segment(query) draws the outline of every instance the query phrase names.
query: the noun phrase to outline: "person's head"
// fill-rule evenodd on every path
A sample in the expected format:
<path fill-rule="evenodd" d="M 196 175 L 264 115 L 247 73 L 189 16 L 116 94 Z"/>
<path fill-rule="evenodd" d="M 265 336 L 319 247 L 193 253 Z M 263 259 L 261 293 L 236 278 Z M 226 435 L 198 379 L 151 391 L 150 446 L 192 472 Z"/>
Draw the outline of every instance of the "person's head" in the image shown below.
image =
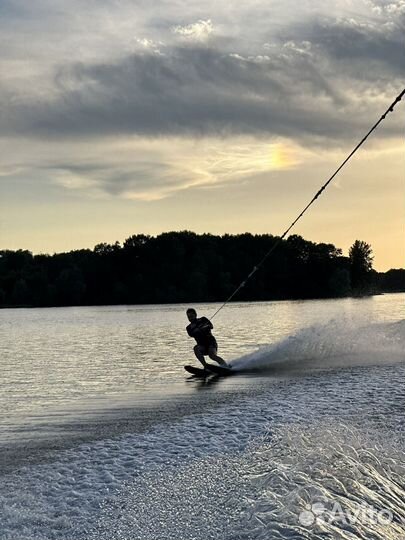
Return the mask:
<path fill-rule="evenodd" d="M 197 318 L 197 313 L 195 309 L 193 308 L 188 308 L 186 312 L 188 319 L 191 322 Z"/>

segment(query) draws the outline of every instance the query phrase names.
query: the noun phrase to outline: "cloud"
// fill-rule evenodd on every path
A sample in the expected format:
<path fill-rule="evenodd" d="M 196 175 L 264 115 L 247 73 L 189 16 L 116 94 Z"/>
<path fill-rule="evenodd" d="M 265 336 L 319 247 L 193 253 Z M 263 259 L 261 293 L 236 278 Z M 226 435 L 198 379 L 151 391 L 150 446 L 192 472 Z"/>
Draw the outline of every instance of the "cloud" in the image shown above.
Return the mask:
<path fill-rule="evenodd" d="M 124 133 L 150 136 L 169 135 L 215 135 L 248 134 L 341 139 L 345 137 L 350 128 L 364 129 L 370 122 L 370 111 L 356 111 L 356 103 L 349 101 L 347 91 L 353 92 L 365 82 L 370 83 L 370 71 L 365 64 L 358 80 L 353 79 L 349 88 L 345 88 L 345 79 L 354 70 L 353 65 L 340 67 L 339 74 L 333 77 L 333 67 L 316 55 L 305 54 L 290 47 L 284 47 L 277 55 L 252 57 L 224 54 L 214 49 L 192 47 L 166 49 L 164 55 L 148 54 L 134 54 L 116 62 L 100 64 L 78 64 L 58 69 L 54 79 L 55 85 L 54 96 L 25 96 L 16 102 L 3 93 L 1 98 L 2 120 L 0 131 L 3 135 L 18 135 L 30 133 L 44 137 L 67 136 L 105 136 Z M 392 76 L 399 74 L 400 58 L 393 54 L 379 74 L 379 83 L 392 84 Z M 343 46 L 333 54 L 341 59 L 350 50 Z M 366 49 L 362 49 L 362 59 L 366 62 Z M 352 51 L 352 58 L 356 58 L 356 52 Z"/>
<path fill-rule="evenodd" d="M 68 17 L 69 44 L 84 51 L 80 61 L 66 60 L 67 49 L 56 42 L 57 53 L 40 41 L 35 42 L 36 63 L 9 54 L 0 62 L 8 67 L 0 83 L 0 137 L 9 142 L 10 153 L 17 159 L 2 164 L 3 178 L 32 173 L 68 190 L 103 197 L 120 197 L 141 200 L 157 200 L 187 189 L 209 189 L 250 177 L 256 173 L 282 170 L 297 163 L 289 148 L 315 147 L 342 148 L 361 137 L 401 89 L 404 71 L 402 2 L 374 2 L 369 7 L 381 9 L 370 16 L 297 16 L 282 27 L 262 24 L 265 5 L 251 7 L 257 19 L 248 16 L 248 9 L 236 13 L 234 24 L 250 37 L 250 47 L 229 37 L 235 30 L 225 24 L 222 3 L 215 15 L 215 33 L 212 20 L 197 9 L 193 24 L 172 24 L 179 15 L 167 8 L 163 19 L 149 20 L 144 10 L 137 28 L 122 17 L 110 28 L 110 11 L 115 2 L 105 2 L 93 17 L 101 31 L 98 38 L 91 24 L 88 37 L 72 31 L 78 24 L 74 17 Z M 42 144 L 38 159 L 17 152 L 12 142 L 23 138 L 25 147 Z M 398 135 L 403 129 L 396 117 L 380 133 L 386 136 Z M 133 4 L 123 2 L 125 18 L 133 15 Z M 41 13 L 45 14 L 48 3 L 42 0 Z M 106 54 L 110 40 L 114 53 Z M 61 32 L 62 20 L 55 27 Z M 240 25 L 243 14 L 247 24 Z M 286 12 L 281 2 L 280 13 Z M 129 151 L 124 142 L 130 140 Z M 86 155 L 79 149 L 82 144 Z"/>
<path fill-rule="evenodd" d="M 336 69 L 341 69 L 352 77 L 353 81 L 362 80 L 370 81 L 374 80 L 387 82 L 390 76 L 400 80 L 403 76 L 405 69 L 404 40 L 403 28 L 398 19 L 393 23 L 391 19 L 363 22 L 350 18 L 344 18 L 339 20 L 316 20 L 310 28 L 306 27 L 297 27 L 297 33 L 306 37 L 317 51 L 318 56 L 324 55 Z"/>
<path fill-rule="evenodd" d="M 392 1 L 388 0 L 366 0 L 366 2 L 372 9 L 376 14 L 380 15 L 385 14 L 392 15 L 396 16 L 405 14 L 405 1 L 403 0 Z"/>
<path fill-rule="evenodd" d="M 204 42 L 208 40 L 213 31 L 213 25 L 211 19 L 205 20 L 199 20 L 198 22 L 194 23 L 184 26 L 177 25 L 172 28 L 173 33 L 178 35 L 182 38 L 187 41 L 198 42 Z"/>
<path fill-rule="evenodd" d="M 148 51 L 149 52 L 156 54 L 162 54 L 161 49 L 165 46 L 163 42 L 159 41 L 160 42 L 156 42 L 150 39 L 144 38 L 138 38 L 137 37 L 136 42 L 140 47 L 140 48 Z"/>
<path fill-rule="evenodd" d="M 168 44 L 148 38 L 134 37 L 138 49 L 104 61 L 63 63 L 52 67 L 53 77 L 40 84 L 24 84 L 24 67 L 3 80 L 0 89 L 0 136 L 81 137 L 108 137 L 112 135 L 167 136 L 216 136 L 255 135 L 259 137 L 290 137 L 298 141 L 341 142 L 365 130 L 400 89 L 405 69 L 401 27 L 394 16 L 379 20 L 320 17 L 283 28 L 283 35 L 275 32 L 270 40 L 263 40 L 261 49 L 249 55 L 239 50 L 229 51 L 219 43 L 201 44 L 213 31 L 211 19 L 201 19 L 189 25 L 174 27 L 174 32 L 188 40 L 187 45 Z M 33 83 L 45 74 L 42 68 L 37 77 L 29 76 Z"/>
<path fill-rule="evenodd" d="M 238 137 L 231 140 L 212 138 L 198 141 L 181 138 L 166 138 L 147 140 L 135 137 L 130 139 L 111 139 L 97 142 L 89 148 L 75 141 L 66 146 L 62 141 L 53 145 L 53 155 L 47 154 L 48 143 L 37 141 L 34 147 L 27 147 L 23 144 L 19 145 L 13 157 L 9 157 L 0 173 L 10 185 L 28 177 L 39 179 L 42 185 L 59 187 L 94 198 L 117 198 L 147 201 L 163 199 L 188 189 L 216 189 L 260 174 L 290 170 L 308 158 L 308 152 L 286 140 L 259 142 L 250 137 Z M 3 153 L 11 156 L 10 143 L 1 147 Z"/>

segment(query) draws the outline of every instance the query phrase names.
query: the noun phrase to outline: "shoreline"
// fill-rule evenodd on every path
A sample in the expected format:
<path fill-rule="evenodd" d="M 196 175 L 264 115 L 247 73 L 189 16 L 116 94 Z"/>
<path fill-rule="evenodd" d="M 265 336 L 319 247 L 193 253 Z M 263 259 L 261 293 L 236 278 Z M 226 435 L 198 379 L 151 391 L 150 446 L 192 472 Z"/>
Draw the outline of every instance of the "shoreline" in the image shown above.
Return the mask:
<path fill-rule="evenodd" d="M 13 309 L 44 309 L 67 308 L 105 307 L 122 306 L 127 306 L 131 307 L 168 305 L 211 304 L 219 304 L 223 302 L 223 300 L 196 300 L 172 302 L 129 303 L 92 304 L 71 304 L 49 305 L 0 305 L 0 310 Z M 249 300 L 241 300 L 231 301 L 230 304 L 250 304 L 259 303 L 282 302 L 296 302 L 331 300 L 360 299 L 393 294 L 404 294 L 405 290 L 401 291 L 388 291 L 374 292 L 367 294 L 355 294 L 344 296 L 323 296 L 284 298 L 255 299 Z"/>

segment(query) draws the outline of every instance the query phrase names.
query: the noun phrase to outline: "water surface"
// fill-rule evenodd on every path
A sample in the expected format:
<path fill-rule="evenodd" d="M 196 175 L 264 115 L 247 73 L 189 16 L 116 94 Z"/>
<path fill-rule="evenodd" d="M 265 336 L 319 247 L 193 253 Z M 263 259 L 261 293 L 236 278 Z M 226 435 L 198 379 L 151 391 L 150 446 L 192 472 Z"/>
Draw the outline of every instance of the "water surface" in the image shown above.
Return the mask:
<path fill-rule="evenodd" d="M 222 538 L 349 538 L 381 538 L 403 538 L 404 460 L 405 332 L 405 294 L 358 299 L 230 304 L 213 322 L 221 353 L 239 371 L 237 376 L 203 381 L 190 377 L 183 369 L 183 364 L 197 362 L 192 355 L 193 341 L 186 334 L 185 305 L 0 310 L 1 416 L 2 531 L 0 538 L 99 538 L 179 539 Z M 349 511 L 361 500 L 379 511 L 390 509 L 396 521 L 384 527 L 366 522 L 334 525 L 317 521 L 310 526 L 301 524 L 300 515 L 321 499 L 327 504 L 338 501 Z M 200 315 L 211 316 L 217 305 L 196 305 Z"/>

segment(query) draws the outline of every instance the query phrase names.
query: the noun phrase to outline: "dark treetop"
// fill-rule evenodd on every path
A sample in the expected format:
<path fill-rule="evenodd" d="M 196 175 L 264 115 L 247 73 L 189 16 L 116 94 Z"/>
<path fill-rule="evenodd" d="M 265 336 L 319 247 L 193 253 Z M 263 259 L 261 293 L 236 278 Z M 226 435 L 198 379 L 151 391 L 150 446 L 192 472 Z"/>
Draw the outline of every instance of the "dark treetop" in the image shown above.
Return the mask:
<path fill-rule="evenodd" d="M 228 297 L 269 249 L 277 238 L 267 234 L 259 235 L 245 234 L 221 236 L 184 231 L 164 233 L 155 237 L 139 234 L 130 237 L 122 244 L 98 244 L 93 250 L 87 249 L 51 255 L 33 255 L 27 250 L 0 251 L 0 306 L 47 306 L 194 302 L 221 301 Z M 371 246 L 358 240 L 352 246 L 349 257 L 342 256 L 342 251 L 331 244 L 309 242 L 296 234 L 281 242 L 272 255 L 235 298 L 235 301 L 335 297 L 356 294 L 369 294 L 382 291 L 405 291 L 405 270 L 391 270 L 383 275 L 372 270 Z"/>

